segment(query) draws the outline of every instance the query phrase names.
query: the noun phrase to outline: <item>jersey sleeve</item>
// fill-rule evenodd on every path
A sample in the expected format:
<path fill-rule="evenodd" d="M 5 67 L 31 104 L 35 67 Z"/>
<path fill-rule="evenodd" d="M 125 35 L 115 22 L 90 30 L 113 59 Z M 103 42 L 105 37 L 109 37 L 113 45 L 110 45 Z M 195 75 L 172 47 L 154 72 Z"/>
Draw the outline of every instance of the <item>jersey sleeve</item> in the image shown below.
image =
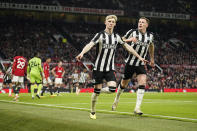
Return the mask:
<path fill-rule="evenodd" d="M 97 33 L 93 38 L 91 41 L 91 43 L 92 41 L 95 45 L 99 43 L 101 33 Z"/>
<path fill-rule="evenodd" d="M 125 43 L 122 38 L 118 35 L 117 34 L 117 39 L 118 43 L 122 45 L 125 44 Z"/>
<path fill-rule="evenodd" d="M 132 33 L 134 31 L 132 29 L 128 31 L 123 37 L 126 39 L 128 39 Z"/>
<path fill-rule="evenodd" d="M 151 32 L 150 34 L 150 41 L 151 39 L 150 43 L 153 44 L 154 42 L 154 36 Z"/>

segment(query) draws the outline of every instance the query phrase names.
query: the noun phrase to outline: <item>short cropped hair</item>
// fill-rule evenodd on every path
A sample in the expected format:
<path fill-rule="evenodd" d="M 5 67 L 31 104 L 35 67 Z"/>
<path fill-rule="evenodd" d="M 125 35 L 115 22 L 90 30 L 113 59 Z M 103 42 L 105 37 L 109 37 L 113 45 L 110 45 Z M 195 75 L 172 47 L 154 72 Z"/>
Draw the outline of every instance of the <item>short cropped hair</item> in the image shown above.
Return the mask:
<path fill-rule="evenodd" d="M 150 23 L 150 20 L 148 18 L 144 17 L 140 17 L 139 19 L 145 19 L 149 26 Z"/>
<path fill-rule="evenodd" d="M 116 23 L 118 19 L 116 15 L 108 15 L 107 17 L 106 15 L 105 21 L 109 19 L 115 19 Z"/>

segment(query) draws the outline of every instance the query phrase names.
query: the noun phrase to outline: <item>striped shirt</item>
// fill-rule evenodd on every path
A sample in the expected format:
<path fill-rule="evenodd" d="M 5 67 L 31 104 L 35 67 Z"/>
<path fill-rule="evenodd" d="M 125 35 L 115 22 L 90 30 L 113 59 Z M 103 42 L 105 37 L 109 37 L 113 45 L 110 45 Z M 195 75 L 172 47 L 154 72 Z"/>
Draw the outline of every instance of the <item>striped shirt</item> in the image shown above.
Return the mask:
<path fill-rule="evenodd" d="M 4 80 L 11 80 L 12 70 L 12 65 L 10 65 L 6 71 L 7 72 L 4 76 Z"/>
<path fill-rule="evenodd" d="M 79 77 L 78 73 L 73 73 L 72 75 L 73 83 L 75 83 L 79 82 Z"/>
<path fill-rule="evenodd" d="M 144 34 L 140 32 L 136 29 L 132 29 L 128 31 L 124 37 L 125 38 L 127 39 L 133 37 L 137 38 L 138 41 L 135 43 L 133 43 L 135 42 L 127 43 L 132 46 L 137 53 L 143 58 L 145 58 L 147 54 L 149 47 L 150 44 L 153 43 L 153 34 L 149 32 L 147 32 Z M 128 55 L 125 61 L 127 63 L 130 65 L 137 66 L 144 65 L 144 62 L 140 61 L 137 57 L 132 54 L 128 54 Z"/>
<path fill-rule="evenodd" d="M 88 77 L 88 73 L 82 72 L 81 71 L 80 76 L 79 82 L 81 83 L 85 83 Z"/>
<path fill-rule="evenodd" d="M 118 43 L 119 44 L 124 44 L 124 43 L 121 37 L 116 33 L 114 33 L 110 34 L 104 31 L 97 33 L 91 41 L 96 45 L 96 57 L 94 65 L 94 70 L 95 70 L 103 72 L 114 70 L 115 70 L 114 63 L 115 55 L 115 51 Z"/>

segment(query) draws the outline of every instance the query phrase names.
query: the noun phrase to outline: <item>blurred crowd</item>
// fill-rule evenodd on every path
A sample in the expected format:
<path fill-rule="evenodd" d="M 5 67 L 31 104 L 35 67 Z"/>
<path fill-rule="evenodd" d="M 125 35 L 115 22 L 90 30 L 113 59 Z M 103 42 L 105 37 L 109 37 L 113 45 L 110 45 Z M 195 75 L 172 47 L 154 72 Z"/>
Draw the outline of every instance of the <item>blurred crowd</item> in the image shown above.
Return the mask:
<path fill-rule="evenodd" d="M 38 51 L 41 52 L 42 61 L 49 56 L 52 58 L 52 62 L 57 62 L 62 59 L 66 63 L 74 63 L 76 62 L 75 58 L 84 46 L 91 40 L 95 33 L 104 30 L 104 24 L 80 23 L 74 23 L 58 22 L 54 23 L 34 20 L 30 19 L 23 19 L 16 17 L 1 17 L 0 26 L 0 45 L 0 58 L 10 60 L 16 55 L 17 48 L 23 48 L 24 54 L 27 59 L 31 58 L 33 53 Z M 167 33 L 171 31 L 171 26 L 163 25 L 162 30 L 157 28 L 160 24 L 156 25 L 152 25 L 150 28 L 151 31 L 155 32 L 155 61 L 157 65 L 193 65 L 197 66 L 197 56 L 195 51 L 193 51 L 195 45 L 197 41 L 193 35 L 195 31 L 190 30 L 190 31 L 185 30 L 186 31 L 180 33 L 179 30 L 183 30 L 174 25 L 178 31 L 173 33 Z M 151 68 L 148 72 L 149 79 L 148 80 L 148 88 L 152 89 L 169 88 L 197 88 L 197 73 L 196 69 L 188 69 L 180 68 L 176 69 L 172 68 L 165 68 L 164 66 L 163 71 L 156 68 L 153 72 Z M 124 64 L 124 60 L 127 53 L 125 49 L 120 46 L 117 50 L 116 55 L 115 63 Z M 115 31 L 122 35 L 123 35 L 131 28 L 136 28 L 132 25 L 122 24 L 118 23 Z M 94 62 L 96 52 L 95 47 L 85 55 L 83 61 L 86 62 Z M 74 72 L 74 69 L 82 70 L 83 66 L 72 65 L 68 64 L 65 68 L 67 76 L 69 76 Z M 172 44 L 168 39 L 170 38 L 176 38 L 180 40 L 184 43 L 175 47 L 170 44 Z M 117 71 L 118 81 L 121 77 L 123 72 L 124 66 L 117 66 Z M 135 88 L 136 83 L 134 78 L 129 85 L 129 87 Z M 69 82 L 69 77 L 64 79 Z M 70 35 L 65 36 L 65 33 Z M 187 39 L 190 38 L 190 41 Z M 91 76 L 91 70 L 90 73 Z"/>

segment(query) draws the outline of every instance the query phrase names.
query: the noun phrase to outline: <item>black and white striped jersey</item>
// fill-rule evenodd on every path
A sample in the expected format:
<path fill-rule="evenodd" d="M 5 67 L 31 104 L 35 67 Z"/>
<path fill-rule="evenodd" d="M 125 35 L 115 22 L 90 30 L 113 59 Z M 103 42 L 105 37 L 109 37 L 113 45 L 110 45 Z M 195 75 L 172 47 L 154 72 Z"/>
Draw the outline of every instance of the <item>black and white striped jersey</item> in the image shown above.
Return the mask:
<path fill-rule="evenodd" d="M 116 48 L 118 44 L 124 44 L 124 43 L 121 37 L 116 33 L 114 33 L 110 34 L 104 31 L 97 33 L 91 41 L 96 45 L 96 57 L 94 65 L 94 70 L 95 70 L 103 72 L 113 70 L 115 70 L 114 63 L 115 58 L 115 54 Z"/>
<path fill-rule="evenodd" d="M 128 44 L 132 46 L 137 53 L 143 58 L 145 58 L 147 54 L 149 47 L 150 44 L 153 43 L 153 34 L 149 32 L 147 32 L 144 34 L 139 31 L 136 29 L 132 29 L 128 31 L 124 37 L 125 38 L 127 39 L 132 37 L 136 37 L 138 41 L 135 44 L 134 42 L 128 43 Z M 128 55 L 125 61 L 127 63 L 130 65 L 137 66 L 144 65 L 144 62 L 140 61 L 137 57 L 132 54 L 128 54 Z"/>
<path fill-rule="evenodd" d="M 88 77 L 88 73 L 82 72 L 80 74 L 79 82 L 81 83 L 85 83 Z"/>
<path fill-rule="evenodd" d="M 4 74 L 4 80 L 11 80 L 12 79 L 11 74 L 12 76 L 12 65 L 10 65 L 6 71 L 7 72 L 5 76 Z"/>
<path fill-rule="evenodd" d="M 73 73 L 72 75 L 73 83 L 75 83 L 79 82 L 79 77 L 78 73 Z"/>

